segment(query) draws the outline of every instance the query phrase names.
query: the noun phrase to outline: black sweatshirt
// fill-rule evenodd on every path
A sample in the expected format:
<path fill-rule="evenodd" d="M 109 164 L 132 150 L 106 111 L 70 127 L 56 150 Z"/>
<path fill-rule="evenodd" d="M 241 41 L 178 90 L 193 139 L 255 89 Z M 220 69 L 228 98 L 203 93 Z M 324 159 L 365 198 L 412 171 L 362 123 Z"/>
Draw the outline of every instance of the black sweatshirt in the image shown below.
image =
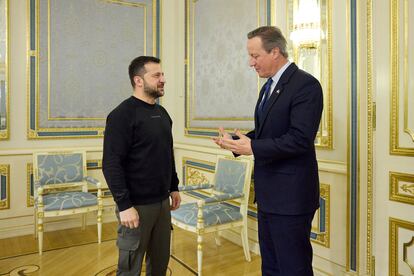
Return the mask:
<path fill-rule="evenodd" d="M 178 190 L 178 180 L 176 172 L 173 151 L 172 128 L 172 121 L 167 112 L 163 107 L 157 104 L 149 104 L 135 97 L 131 96 L 114 109 L 107 117 L 104 139 L 103 160 L 102 169 L 109 188 L 120 211 L 126 210 L 134 205 L 144 205 L 159 202 L 169 197 L 170 192 Z"/>

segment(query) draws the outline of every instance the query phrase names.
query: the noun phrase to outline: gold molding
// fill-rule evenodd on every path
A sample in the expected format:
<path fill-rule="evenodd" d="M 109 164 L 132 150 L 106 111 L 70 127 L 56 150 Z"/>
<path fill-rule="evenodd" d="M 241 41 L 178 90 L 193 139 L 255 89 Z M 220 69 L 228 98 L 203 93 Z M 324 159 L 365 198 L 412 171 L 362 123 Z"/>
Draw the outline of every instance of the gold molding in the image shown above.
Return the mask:
<path fill-rule="evenodd" d="M 26 166 L 26 206 L 29 207 L 33 207 L 34 205 L 34 194 L 32 197 L 31 192 L 31 191 L 33 172 L 33 163 L 27 163 Z M 34 189 L 34 187 L 32 188 Z M 34 192 L 34 190 L 32 191 Z"/>
<path fill-rule="evenodd" d="M 6 117 L 5 119 L 6 127 L 4 130 L 0 130 L 0 140 L 9 140 L 10 130 L 10 79 L 9 72 L 10 56 L 9 49 L 10 43 L 9 39 L 10 29 L 10 25 L 9 0 L 5 0 L 5 11 L 4 9 L 5 19 L 5 62 L 1 66 L 2 72 L 4 68 L 5 76 L 5 110 Z"/>
<path fill-rule="evenodd" d="M 194 38 L 195 40 L 195 3 L 198 1 L 193 1 L 192 10 L 193 17 L 192 22 L 192 52 L 192 79 L 192 94 L 191 101 L 193 108 L 195 114 L 195 108 L 196 106 L 195 101 L 195 82 L 196 84 L 195 73 L 195 46 L 194 48 L 195 43 Z M 251 117 L 245 116 L 247 117 L 193 117 L 192 120 L 195 121 L 254 121 L 254 116 L 249 116 Z M 260 26 L 261 17 L 260 16 L 261 12 L 260 7 L 261 9 L 261 0 L 256 0 L 257 25 Z M 258 88 L 258 95 L 260 91 L 260 88 Z"/>
<path fill-rule="evenodd" d="M 0 200 L 0 210 L 9 209 L 10 207 L 10 165 L 8 164 L 0 164 L 0 176 L 5 176 L 6 178 L 6 184 L 5 182 L 6 188 L 6 199 L 4 200 Z"/>
<path fill-rule="evenodd" d="M 409 263 L 408 256 L 407 257 L 408 253 L 407 252 L 409 247 L 410 247 L 414 246 L 414 235 L 411 240 L 411 241 L 408 242 L 403 244 L 403 260 L 409 267 L 413 275 L 414 273 L 414 263 L 412 264 Z"/>
<path fill-rule="evenodd" d="M 373 179 L 374 175 L 373 168 L 374 161 L 373 160 L 373 132 L 375 128 L 375 104 L 373 101 L 373 90 L 372 73 L 373 65 L 372 58 L 373 60 L 372 19 L 372 0 L 367 0 L 366 9 L 367 9 L 366 20 L 367 44 L 366 50 L 367 54 L 367 129 L 368 127 L 367 134 L 367 233 L 366 264 L 367 262 L 366 270 L 368 275 L 375 275 L 375 258 L 372 253 L 373 243 L 373 203 L 374 199 L 373 194 Z"/>
<path fill-rule="evenodd" d="M 409 86 L 408 79 L 409 81 L 409 59 L 408 61 L 409 53 L 409 24 L 409 4 L 408 0 L 404 0 L 404 8 L 403 6 L 404 14 L 404 38 L 403 42 L 404 70 L 403 88 L 404 98 L 404 131 L 410 136 L 412 141 L 414 142 L 414 130 L 410 129 L 408 125 L 408 116 Z"/>
<path fill-rule="evenodd" d="M 48 29 L 47 36 L 48 51 L 47 54 L 47 75 L 48 73 L 47 82 L 47 113 L 48 121 L 70 121 L 77 120 L 75 121 L 94 120 L 106 120 L 106 117 L 51 117 L 51 105 L 50 107 L 51 100 L 51 91 L 50 87 L 51 83 L 51 74 L 50 65 L 51 55 L 50 57 L 51 49 L 51 31 L 50 18 L 51 14 L 50 7 L 50 1 L 52 0 L 47 0 L 47 7 L 48 5 L 47 14 L 47 31 Z M 144 3 L 133 3 L 120 0 L 104 0 L 98 2 L 104 3 L 130 7 L 141 8 L 143 9 L 144 16 L 143 33 L 143 43 L 144 55 L 146 55 L 147 41 L 147 5 Z M 156 32 L 153 32 L 153 44 L 157 44 L 154 38 L 156 36 Z M 154 23 L 155 18 L 153 18 L 153 27 L 157 26 Z M 155 6 L 154 1 L 153 2 L 153 6 Z M 156 50 L 153 48 L 153 52 Z M 40 39 L 40 37 L 37 38 Z"/>
<path fill-rule="evenodd" d="M 217 132 L 217 128 L 209 127 L 190 127 L 191 120 L 198 121 L 254 121 L 253 115 L 249 117 L 191 117 L 190 109 L 190 105 L 193 106 L 191 110 L 195 110 L 194 99 L 195 95 L 194 90 L 195 78 L 194 69 L 194 34 L 191 38 L 190 34 L 194 27 L 194 17 L 192 21 L 192 30 L 190 27 L 190 18 L 196 13 L 190 8 L 194 8 L 196 1 L 187 0 L 185 1 L 186 7 L 185 13 L 186 31 L 185 41 L 186 49 L 184 64 L 186 66 L 185 73 L 186 79 L 185 83 L 186 89 L 186 93 L 185 98 L 186 102 L 186 106 L 185 110 L 186 114 L 184 131 L 184 135 L 188 137 L 199 138 L 206 138 L 214 136 L 213 134 Z M 256 0 L 257 25 L 260 26 L 261 16 L 260 18 L 261 10 L 261 0 Z M 251 131 L 251 128 L 238 128 L 245 132 Z M 260 81 L 258 77 L 258 94 L 260 91 Z M 225 129 L 231 131 L 235 128 L 234 127 L 230 127 Z M 191 76 L 192 84 L 190 88 L 190 78 Z M 210 133 L 212 135 L 203 134 L 203 132 Z M 271 7 L 274 0 L 271 0 Z M 190 132 L 200 132 L 193 134 Z M 268 15 L 265 12 L 265 17 Z M 193 41 L 190 43 L 192 37 Z M 195 115 L 195 112 L 191 113 Z"/>
<path fill-rule="evenodd" d="M 333 149 L 333 99 L 332 76 L 333 75 L 332 68 L 333 51 L 332 50 L 332 0 L 326 0 L 326 6 L 325 8 L 326 12 L 326 35 L 327 60 L 323 65 L 322 60 L 322 50 L 320 45 L 313 44 L 303 45 L 300 47 L 296 47 L 291 43 L 291 47 L 294 61 L 298 64 L 298 53 L 300 49 L 315 49 L 318 53 L 319 58 L 321 83 L 325 89 L 323 94 L 324 100 L 324 108 L 321 120 L 315 141 L 315 145 L 317 149 L 324 149 L 329 150 Z M 291 9 L 289 8 L 289 4 L 286 5 L 287 15 L 287 24 L 288 34 L 292 31 L 291 29 L 290 20 L 293 20 L 293 15 L 290 14 Z M 298 0 L 288 1 L 293 4 L 292 12 L 298 5 Z M 325 70 L 327 71 L 326 83 L 322 81 L 323 76 L 325 76 Z M 325 63 L 326 65 L 327 69 L 323 70 Z M 327 134 L 324 134 L 325 130 Z"/>
<path fill-rule="evenodd" d="M 186 169 L 191 168 L 195 170 L 200 170 L 205 172 L 214 174 L 215 170 L 213 169 L 209 169 L 201 167 L 194 166 L 187 164 L 187 161 L 194 162 L 210 166 L 215 167 L 215 163 L 213 162 L 198 159 L 187 157 L 183 157 L 182 160 L 182 166 L 184 167 L 184 171 L 185 175 L 182 176 L 185 177 L 186 181 L 194 175 L 189 174 L 188 170 Z M 204 176 L 199 175 L 201 176 L 193 176 L 197 178 L 197 181 L 201 180 L 201 178 L 205 179 L 207 178 L 203 175 Z M 204 183 L 199 183 L 196 184 L 210 184 L 208 183 L 202 182 Z M 182 184 L 187 185 L 187 182 Z"/>
<path fill-rule="evenodd" d="M 391 201 L 395 201 L 409 204 L 414 205 L 414 175 L 410 174 L 395 172 L 389 172 L 389 198 Z M 399 186 L 400 182 L 407 182 L 412 184 L 405 184 Z M 406 193 L 401 193 L 401 191 L 404 192 Z"/>
<path fill-rule="evenodd" d="M 401 42 L 400 25 L 400 0 L 390 0 L 390 4 L 391 8 L 390 12 L 391 18 L 390 38 L 391 56 L 391 98 L 390 105 L 391 103 L 390 122 L 390 155 L 414 156 L 414 147 L 404 147 L 400 146 L 400 129 L 399 125 L 400 113 L 400 87 L 399 83 L 402 76 L 403 81 L 407 81 L 405 71 L 401 77 L 399 68 L 400 64 L 400 43 L 404 44 L 405 36 Z M 408 121 L 408 111 L 406 108 L 404 111 L 404 118 L 407 116 Z M 406 14 L 402 14 L 404 21 L 407 21 Z M 403 72 L 407 69 L 403 64 Z M 404 58 L 404 64 L 407 62 L 405 56 Z M 404 0 L 404 6 L 407 2 Z M 404 48 L 404 55 L 406 54 Z M 409 135 L 412 139 L 413 136 Z"/>
<path fill-rule="evenodd" d="M 199 170 L 214 174 L 215 173 L 215 169 L 207 169 L 200 166 L 200 167 L 190 165 L 186 164 L 187 161 L 196 162 L 201 164 L 210 166 L 215 167 L 216 163 L 204 160 L 187 157 L 183 157 L 182 160 L 182 166 L 184 170 L 183 173 L 183 181 L 188 179 L 192 175 L 189 175 L 188 168 L 192 168 L 196 171 Z M 256 212 L 257 211 L 257 207 L 255 203 L 253 203 L 255 197 L 254 192 L 254 182 L 253 175 L 252 173 L 251 180 L 249 198 L 249 202 L 248 206 L 249 210 Z M 205 182 L 201 182 L 202 176 L 197 175 L 195 176 L 196 180 L 195 182 L 190 184 L 206 184 Z M 206 192 L 203 191 L 198 191 L 202 194 Z M 187 186 L 187 181 L 186 183 L 182 183 Z M 238 203 L 234 201 L 236 205 L 240 203 Z"/>
<path fill-rule="evenodd" d="M 351 38 L 350 24 L 351 20 L 351 0 L 346 0 L 346 46 L 347 62 L 346 66 L 347 70 L 347 118 L 346 122 L 347 126 L 347 140 L 346 138 L 347 156 L 347 192 L 346 203 L 347 201 L 346 222 L 346 270 L 350 271 L 350 235 L 351 237 L 350 228 L 350 222 L 351 216 L 350 212 L 351 192 L 350 185 L 351 177 L 350 179 L 351 171 L 351 135 L 350 137 L 351 129 L 351 113 L 350 115 L 351 100 Z"/>
<path fill-rule="evenodd" d="M 399 236 L 398 231 L 400 227 L 413 232 L 413 237 L 414 239 L 414 222 L 410 222 L 390 217 L 389 220 L 389 244 L 390 242 L 389 249 L 389 276 L 399 275 L 403 275 L 399 271 L 399 266 L 398 264 L 400 260 L 399 259 L 400 254 L 399 249 Z M 407 258 L 405 249 L 413 243 L 413 239 L 407 243 L 403 243 L 403 261 Z M 414 264 L 410 264 L 406 263 L 414 274 L 413 267 Z"/>
<path fill-rule="evenodd" d="M 317 235 L 316 239 L 311 239 L 311 241 L 324 247 L 329 248 L 330 248 L 330 185 L 328 184 L 320 183 L 320 197 L 325 200 L 325 214 L 324 218 L 325 224 L 325 231 L 321 232 L 319 228 L 317 229 L 312 229 L 312 232 L 316 233 Z M 319 208 L 317 220 L 318 220 L 318 225 L 320 225 L 321 216 L 320 209 L 321 208 Z"/>
<path fill-rule="evenodd" d="M 54 139 L 91 138 L 96 138 L 103 137 L 104 127 L 51 127 L 39 128 L 39 112 L 40 102 L 39 97 L 40 79 L 39 74 L 40 32 L 39 28 L 40 20 L 40 0 L 35 0 L 35 10 L 34 29 L 35 45 L 36 49 L 32 50 L 30 46 L 31 31 L 30 10 L 30 0 L 27 0 L 27 33 L 26 37 L 27 53 L 27 64 L 26 70 L 28 78 L 27 79 L 27 135 L 28 139 Z M 144 54 L 146 54 L 147 42 L 147 5 L 144 3 L 134 3 L 122 0 L 101 0 L 101 2 L 132 7 L 139 7 L 144 8 Z M 92 120 L 97 120 L 101 121 L 106 118 L 50 118 L 50 70 L 49 65 L 47 72 L 48 76 L 47 85 L 48 89 L 47 118 L 53 121 L 60 121 L 75 120 L 79 121 Z M 36 58 L 36 63 L 34 71 L 35 87 L 33 87 L 34 91 L 33 107 L 33 127 L 31 124 L 31 95 L 30 91 L 31 87 L 30 78 L 31 71 L 30 64 L 30 60 L 32 57 Z M 156 37 L 157 24 L 156 23 L 156 18 L 153 18 L 153 38 Z M 152 0 L 153 9 L 152 14 L 156 13 L 157 5 L 156 0 Z M 48 12 L 48 17 L 50 17 L 50 0 L 47 0 Z M 153 55 L 157 54 L 157 49 L 153 46 Z M 50 47 L 50 32 L 48 32 L 48 44 Z M 160 25 L 159 32 L 160 42 L 162 35 Z M 50 51 L 48 51 L 47 58 L 50 59 Z M 162 11 L 160 9 L 160 24 Z M 48 29 L 50 28 L 48 18 Z M 152 41 L 154 45 L 158 42 Z"/>

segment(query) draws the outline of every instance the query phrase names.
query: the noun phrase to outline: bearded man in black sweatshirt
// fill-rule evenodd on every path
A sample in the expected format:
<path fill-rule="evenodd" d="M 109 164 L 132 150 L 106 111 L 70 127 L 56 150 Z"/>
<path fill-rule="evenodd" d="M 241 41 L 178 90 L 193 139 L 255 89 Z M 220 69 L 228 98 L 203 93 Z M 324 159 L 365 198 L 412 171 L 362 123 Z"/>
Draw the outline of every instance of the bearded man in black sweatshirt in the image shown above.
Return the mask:
<path fill-rule="evenodd" d="M 119 222 L 117 245 L 119 249 L 118 276 L 131 275 L 140 275 L 143 258 L 146 254 L 146 274 L 154 276 L 165 276 L 170 254 L 171 217 L 170 211 L 178 208 L 181 201 L 178 189 L 178 180 L 176 172 L 173 151 L 172 128 L 172 121 L 165 109 L 156 103 L 156 99 L 164 95 L 165 78 L 158 58 L 146 56 L 141 56 L 134 59 L 129 66 L 129 77 L 134 91 L 132 96 L 124 101 L 111 112 L 107 118 L 104 138 L 103 161 L 103 172 L 109 188 L 117 205 L 116 212 Z"/>

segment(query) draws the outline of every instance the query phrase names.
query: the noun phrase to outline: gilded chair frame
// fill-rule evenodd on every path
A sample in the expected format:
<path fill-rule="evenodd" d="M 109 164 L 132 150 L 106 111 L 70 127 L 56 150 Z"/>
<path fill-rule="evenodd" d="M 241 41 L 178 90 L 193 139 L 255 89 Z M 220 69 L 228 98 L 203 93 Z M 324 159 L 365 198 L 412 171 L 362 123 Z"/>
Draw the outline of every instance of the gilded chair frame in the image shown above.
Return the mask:
<path fill-rule="evenodd" d="M 101 243 L 102 229 L 102 217 L 103 203 L 101 185 L 100 181 L 94 178 L 87 176 L 86 153 L 85 151 L 79 150 L 68 151 L 59 151 L 47 152 L 41 151 L 33 153 L 33 168 L 34 190 L 35 203 L 34 206 L 35 237 L 38 238 L 39 251 L 39 255 L 42 255 L 43 249 L 44 218 L 72 215 L 77 214 L 82 214 L 82 229 L 85 230 L 86 220 L 86 214 L 89 212 L 97 212 L 97 221 L 98 243 Z M 74 154 L 80 154 L 82 157 L 82 169 L 83 177 L 82 181 L 76 182 L 53 184 L 47 184 L 41 185 L 40 182 L 39 165 L 38 160 L 40 156 L 68 155 L 72 155 Z M 44 196 L 50 194 L 58 192 L 71 192 L 82 190 L 80 191 L 88 193 L 88 183 L 97 187 L 97 204 L 93 205 L 75 208 L 59 210 L 45 210 L 44 201 Z"/>
<path fill-rule="evenodd" d="M 214 185 L 206 184 L 180 187 L 180 191 L 193 191 L 210 189 L 211 197 L 203 199 L 199 199 L 196 201 L 198 210 L 197 213 L 197 222 L 195 226 L 189 225 L 174 218 L 174 212 L 172 215 L 172 224 L 187 231 L 189 231 L 197 234 L 197 263 L 198 275 L 202 276 L 203 239 L 203 235 L 210 233 L 215 233 L 216 244 L 220 246 L 219 232 L 225 230 L 235 228 L 240 228 L 240 233 L 245 257 L 247 261 L 251 261 L 248 239 L 248 230 L 247 225 L 248 216 L 247 214 L 248 210 L 250 186 L 252 168 L 252 163 L 250 159 L 243 159 L 225 156 L 218 156 L 217 159 L 214 179 L 214 183 L 216 184 L 217 170 L 220 160 L 232 160 L 236 162 L 241 162 L 246 164 L 245 173 L 243 184 L 243 193 L 240 195 L 231 195 L 218 192 L 214 189 Z M 223 224 L 209 226 L 204 225 L 203 209 L 206 205 L 222 203 L 239 206 L 242 219 Z"/>

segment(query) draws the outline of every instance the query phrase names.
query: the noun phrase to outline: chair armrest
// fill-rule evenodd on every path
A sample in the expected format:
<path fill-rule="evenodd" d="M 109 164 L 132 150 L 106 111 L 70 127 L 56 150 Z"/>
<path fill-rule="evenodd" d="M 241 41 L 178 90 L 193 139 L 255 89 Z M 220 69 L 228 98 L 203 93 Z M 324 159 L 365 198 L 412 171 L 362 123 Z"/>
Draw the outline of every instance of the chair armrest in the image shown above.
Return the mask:
<path fill-rule="evenodd" d="M 86 176 L 88 177 L 84 177 L 84 180 L 93 185 L 95 185 L 99 190 L 101 187 L 101 182 L 97 179 L 90 176 Z"/>
<path fill-rule="evenodd" d="M 179 186 L 179 191 L 189 191 L 193 190 L 208 189 L 213 187 L 213 185 L 209 184 L 203 184 L 199 185 L 193 185 Z"/>
<path fill-rule="evenodd" d="M 215 195 L 211 197 L 205 198 L 207 199 L 202 199 L 202 200 L 205 204 L 214 203 L 225 201 L 233 199 L 241 198 L 245 195 L 242 193 L 236 193 L 234 194 L 225 194 Z"/>

